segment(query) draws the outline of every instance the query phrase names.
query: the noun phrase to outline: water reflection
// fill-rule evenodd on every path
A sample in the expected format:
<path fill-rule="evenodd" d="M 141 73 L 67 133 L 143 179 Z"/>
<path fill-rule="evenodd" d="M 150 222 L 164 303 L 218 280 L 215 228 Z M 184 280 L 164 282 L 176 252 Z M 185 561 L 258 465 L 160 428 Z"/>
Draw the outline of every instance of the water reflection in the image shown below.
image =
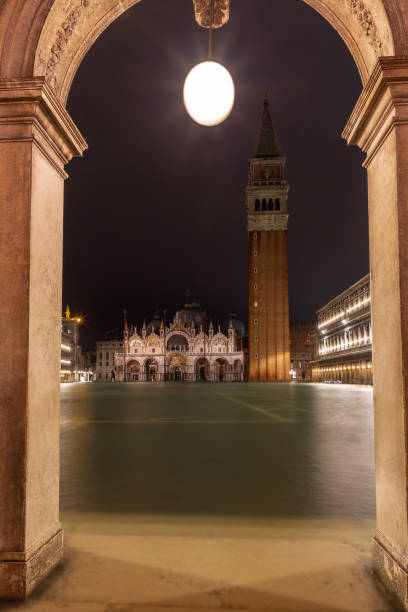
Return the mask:
<path fill-rule="evenodd" d="M 61 396 L 61 507 L 63 511 L 135 514 L 172 514 L 277 517 L 339 516 L 372 517 L 375 512 L 372 399 L 371 389 L 346 387 L 290 384 L 255 384 L 145 384 L 103 384 L 63 386 Z"/>

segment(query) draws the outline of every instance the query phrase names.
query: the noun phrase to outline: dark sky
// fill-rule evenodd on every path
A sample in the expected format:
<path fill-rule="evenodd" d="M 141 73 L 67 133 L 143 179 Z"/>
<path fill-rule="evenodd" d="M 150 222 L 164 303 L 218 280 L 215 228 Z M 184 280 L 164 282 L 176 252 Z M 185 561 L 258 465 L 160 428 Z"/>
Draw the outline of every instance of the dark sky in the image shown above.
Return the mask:
<path fill-rule="evenodd" d="M 191 0 L 143 0 L 115 21 L 94 44 L 83 61 L 74 80 L 67 107 L 90 146 L 83 159 L 72 160 L 65 190 L 64 269 L 63 300 L 76 312 L 86 313 L 87 327 L 81 334 L 84 342 L 103 337 L 103 332 L 121 325 L 121 310 L 127 307 L 131 321 L 140 322 L 151 317 L 157 305 L 172 312 L 183 304 L 185 288 L 190 288 L 217 320 L 234 310 L 247 321 L 247 239 L 245 227 L 245 190 L 249 160 L 254 148 L 265 90 L 269 92 L 270 108 L 286 162 L 289 191 L 289 278 L 291 319 L 313 319 L 316 309 L 368 272 L 368 240 L 366 178 L 359 149 L 347 146 L 340 135 L 362 87 L 352 56 L 339 36 L 320 15 L 300 0 L 232 0 L 231 21 L 214 35 L 214 59 L 229 68 L 236 85 L 236 104 L 230 117 L 220 126 L 209 128 L 196 125 L 183 109 L 182 92 L 184 78 L 193 65 L 206 59 L 207 32 L 196 25 Z"/>

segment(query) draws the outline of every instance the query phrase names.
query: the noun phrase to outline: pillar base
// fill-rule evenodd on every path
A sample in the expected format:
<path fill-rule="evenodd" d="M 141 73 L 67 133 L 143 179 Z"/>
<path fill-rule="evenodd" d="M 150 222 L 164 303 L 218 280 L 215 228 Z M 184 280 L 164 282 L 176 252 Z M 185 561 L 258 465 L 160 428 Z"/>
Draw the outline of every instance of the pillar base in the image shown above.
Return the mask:
<path fill-rule="evenodd" d="M 385 547 L 384 538 L 381 534 L 376 533 L 373 542 L 373 570 L 375 574 L 382 583 L 388 593 L 404 610 L 408 610 L 408 571 L 402 563 L 402 559 L 397 559 L 398 555 L 389 550 Z"/>
<path fill-rule="evenodd" d="M 0 599 L 25 599 L 30 593 L 53 569 L 58 564 L 62 558 L 63 552 L 63 532 L 61 528 L 54 536 L 32 553 L 28 559 L 24 560 L 0 560 Z"/>

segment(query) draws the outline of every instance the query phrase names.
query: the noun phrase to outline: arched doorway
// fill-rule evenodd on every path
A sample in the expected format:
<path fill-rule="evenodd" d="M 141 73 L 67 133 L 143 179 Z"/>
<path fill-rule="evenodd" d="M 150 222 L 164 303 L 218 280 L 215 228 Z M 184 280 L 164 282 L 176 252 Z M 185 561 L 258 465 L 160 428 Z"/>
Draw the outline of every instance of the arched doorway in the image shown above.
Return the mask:
<path fill-rule="evenodd" d="M 224 382 L 227 380 L 228 366 L 228 362 L 224 359 L 217 359 L 214 364 L 215 376 L 215 380 L 218 382 Z"/>
<path fill-rule="evenodd" d="M 204 358 L 201 358 L 197 360 L 195 370 L 196 377 L 196 381 L 201 382 L 205 382 L 210 380 L 210 367 L 208 359 Z"/>
<path fill-rule="evenodd" d="M 181 353 L 174 353 L 169 356 L 167 360 L 167 379 L 171 381 L 180 382 L 186 380 L 187 370 L 187 361 L 185 356 Z M 175 341 L 180 342 L 180 339 Z"/>
<path fill-rule="evenodd" d="M 0 17 L 0 50 L 2 83 L 0 98 L 2 106 L 1 144 L 4 163 L 1 170 L 0 201 L 3 207 L 2 230 L 9 237 L 2 251 L 0 334 L 2 338 L 1 356 L 6 366 L 2 383 L 4 423 L 4 463 L 10 467 L 0 480 L 3 495 L 1 539 L 8 573 L 13 576 L 2 595 L 21 597 L 62 557 L 62 538 L 58 517 L 58 359 L 61 268 L 63 181 L 66 177 L 64 166 L 72 157 L 81 155 L 87 145 L 64 108 L 72 77 L 91 43 L 119 14 L 134 4 L 135 0 L 96 2 L 77 0 L 69 6 L 60 0 L 22 2 L 4 0 Z M 405 552 L 408 546 L 406 439 L 405 430 L 408 390 L 406 374 L 408 323 L 408 260 L 405 242 L 408 190 L 405 179 L 408 173 L 406 105 L 408 98 L 408 15 L 402 0 L 371 0 L 336 2 L 332 0 L 306 0 L 338 31 L 348 46 L 359 69 L 364 88 L 343 134 L 349 144 L 358 145 L 367 155 L 365 163 L 368 173 L 369 193 L 376 436 L 378 528 L 375 535 L 375 568 L 386 584 L 405 605 L 407 600 L 408 563 Z M 37 564 L 37 574 L 29 586 L 26 571 L 37 551 L 49 563 Z M 18 345 L 20 358 L 14 362 L 8 355 Z M 18 256 L 10 257 L 10 243 Z M 46 194 L 40 187 L 47 184 Z"/>
<path fill-rule="evenodd" d="M 145 365 L 145 369 L 146 381 L 151 382 L 157 382 L 158 380 L 158 364 L 157 360 L 153 359 L 147 359 Z"/>
<path fill-rule="evenodd" d="M 138 382 L 140 379 L 140 366 L 139 362 L 135 360 L 132 360 L 127 363 L 127 376 L 126 380 L 132 382 Z"/>

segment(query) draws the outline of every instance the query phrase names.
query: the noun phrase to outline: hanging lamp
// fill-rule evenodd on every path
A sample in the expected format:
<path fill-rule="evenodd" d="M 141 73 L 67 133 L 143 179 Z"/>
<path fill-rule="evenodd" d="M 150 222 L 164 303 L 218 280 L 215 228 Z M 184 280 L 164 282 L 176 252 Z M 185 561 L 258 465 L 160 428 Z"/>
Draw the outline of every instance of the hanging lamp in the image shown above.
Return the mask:
<path fill-rule="evenodd" d="M 235 89 L 233 79 L 226 68 L 212 59 L 212 49 L 213 29 L 222 27 L 229 17 L 229 0 L 194 0 L 196 20 L 203 27 L 209 29 L 208 60 L 195 65 L 185 79 L 183 94 L 185 107 L 192 119 L 201 125 L 208 126 L 218 125 L 228 117 L 233 107 L 235 96 Z"/>

